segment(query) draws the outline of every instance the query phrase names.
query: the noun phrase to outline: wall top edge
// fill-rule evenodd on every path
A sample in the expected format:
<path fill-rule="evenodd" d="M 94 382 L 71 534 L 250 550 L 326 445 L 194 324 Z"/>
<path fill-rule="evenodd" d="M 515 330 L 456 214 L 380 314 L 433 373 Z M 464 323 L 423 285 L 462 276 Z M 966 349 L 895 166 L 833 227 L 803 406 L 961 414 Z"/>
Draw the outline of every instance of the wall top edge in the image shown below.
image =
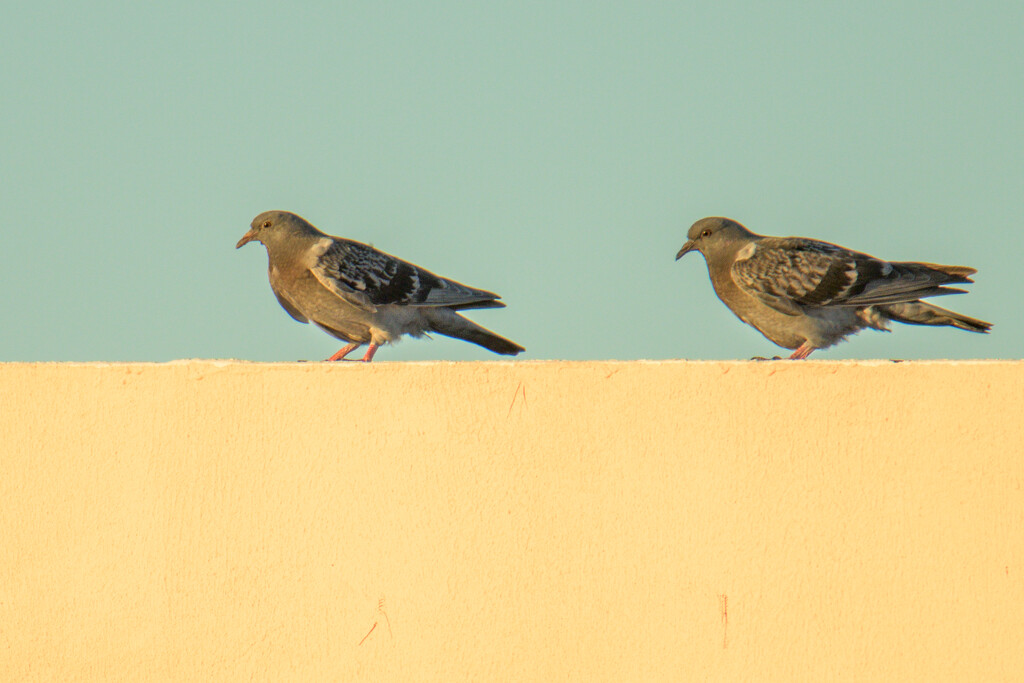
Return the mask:
<path fill-rule="evenodd" d="M 709 366 L 818 367 L 936 366 L 991 365 L 1024 366 L 1024 359 L 894 360 L 889 359 L 773 361 L 738 360 L 687 360 L 683 359 L 655 360 L 589 360 L 449 361 L 441 360 L 419 361 L 383 361 L 366 364 L 359 362 L 324 362 L 278 361 L 266 362 L 231 359 L 204 359 L 194 358 L 159 362 L 147 361 L 0 361 L 0 368 L 53 367 L 82 367 L 99 368 L 196 366 L 221 368 L 235 366 L 277 368 L 281 367 L 296 368 L 388 368 L 436 366 L 443 367 L 457 366 L 476 367 L 521 367 L 525 368 L 557 366 L 577 367 L 614 365 L 659 366 Z"/>

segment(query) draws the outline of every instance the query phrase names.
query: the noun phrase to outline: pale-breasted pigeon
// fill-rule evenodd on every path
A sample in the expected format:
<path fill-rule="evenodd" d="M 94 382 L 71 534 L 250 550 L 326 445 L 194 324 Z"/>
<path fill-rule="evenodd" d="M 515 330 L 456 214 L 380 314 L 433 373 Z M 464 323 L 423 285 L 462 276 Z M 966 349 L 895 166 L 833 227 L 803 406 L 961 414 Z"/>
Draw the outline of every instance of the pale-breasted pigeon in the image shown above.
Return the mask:
<path fill-rule="evenodd" d="M 888 262 L 826 242 L 796 237 L 768 237 L 754 234 L 736 221 L 722 217 L 707 217 L 694 223 L 676 259 L 695 249 L 704 255 L 712 284 L 718 297 L 740 318 L 779 346 L 795 350 L 790 359 L 804 359 L 815 349 L 826 348 L 867 327 L 888 331 L 888 321 L 922 325 L 951 326 L 974 332 L 988 333 L 991 324 L 922 302 L 923 298 L 967 291 L 945 285 L 970 283 L 974 268 L 914 262 Z"/>
<path fill-rule="evenodd" d="M 371 361 L 379 345 L 396 341 L 403 335 L 419 336 L 431 332 L 472 342 L 498 354 L 515 355 L 526 349 L 462 317 L 459 310 L 505 307 L 497 294 L 467 286 L 439 276 L 362 243 L 325 234 L 298 215 L 283 211 L 267 211 L 256 217 L 236 248 L 254 240 L 263 243 L 268 252 L 270 284 L 281 306 L 295 319 L 304 323 L 312 322 L 326 332 L 349 344 L 326 360 L 339 360 L 363 344 L 369 344 L 362 361 Z"/>

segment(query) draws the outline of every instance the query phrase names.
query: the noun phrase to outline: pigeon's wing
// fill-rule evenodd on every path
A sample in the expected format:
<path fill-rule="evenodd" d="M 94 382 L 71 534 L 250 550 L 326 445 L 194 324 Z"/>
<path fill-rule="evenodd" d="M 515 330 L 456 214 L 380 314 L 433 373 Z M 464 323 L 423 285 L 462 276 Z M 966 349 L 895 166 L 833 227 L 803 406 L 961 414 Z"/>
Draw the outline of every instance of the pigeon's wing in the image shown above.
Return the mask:
<path fill-rule="evenodd" d="M 766 238 L 752 243 L 740 251 L 731 269 L 734 281 L 744 290 L 779 311 L 791 315 L 799 315 L 804 306 L 823 306 L 836 304 L 861 291 L 870 279 L 881 276 L 887 264 L 869 256 L 848 250 L 833 244 L 802 238 Z"/>
<path fill-rule="evenodd" d="M 309 323 L 309 319 L 304 315 L 283 295 L 276 290 L 272 288 L 279 303 L 293 319 L 303 323 Z"/>
<path fill-rule="evenodd" d="M 468 287 L 457 282 L 439 277 L 428 271 L 362 243 L 334 237 L 315 261 L 311 271 L 321 284 L 345 300 L 369 310 L 376 310 L 376 306 L 396 304 L 415 306 L 446 306 L 460 308 L 499 306 L 499 296 L 491 292 Z"/>
<path fill-rule="evenodd" d="M 913 301 L 923 297 L 964 291 L 940 286 L 949 283 L 971 282 L 966 276 L 973 270 L 916 263 L 891 263 L 826 242 L 802 238 L 765 238 L 751 244 L 740 252 L 731 269 L 734 281 L 744 290 L 781 312 L 793 315 L 800 314 L 802 307 L 856 306 Z"/>

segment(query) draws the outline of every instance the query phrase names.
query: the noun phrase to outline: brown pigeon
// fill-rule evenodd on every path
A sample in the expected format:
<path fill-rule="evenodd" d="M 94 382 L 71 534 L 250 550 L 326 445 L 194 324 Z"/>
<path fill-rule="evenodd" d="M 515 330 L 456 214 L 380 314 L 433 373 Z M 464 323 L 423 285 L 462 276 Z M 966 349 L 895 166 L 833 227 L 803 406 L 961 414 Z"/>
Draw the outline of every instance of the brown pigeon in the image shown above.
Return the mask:
<path fill-rule="evenodd" d="M 951 326 L 974 332 L 987 333 L 992 324 L 926 303 L 922 298 L 966 292 L 951 285 L 972 283 L 973 268 L 914 262 L 888 262 L 826 242 L 796 237 L 767 237 L 752 233 L 737 221 L 722 217 L 707 217 L 694 223 L 675 259 L 695 250 L 704 255 L 715 292 L 732 312 L 777 345 L 795 350 L 789 359 L 805 359 L 813 350 L 827 348 L 867 327 L 887 331 L 889 321 L 921 325 Z"/>
<path fill-rule="evenodd" d="M 514 355 L 524 351 L 523 347 L 488 330 L 463 317 L 460 312 L 468 309 L 505 307 L 497 294 L 467 286 L 442 277 L 362 243 L 325 234 L 298 215 L 283 211 L 267 211 L 256 217 L 236 248 L 254 240 L 263 243 L 268 252 L 270 284 L 281 306 L 295 319 L 304 323 L 312 322 L 326 332 L 348 344 L 327 360 L 340 360 L 364 343 L 369 345 L 362 361 L 371 361 L 379 346 L 396 341 L 403 335 L 418 337 L 431 332 L 472 342 L 498 354 Z"/>

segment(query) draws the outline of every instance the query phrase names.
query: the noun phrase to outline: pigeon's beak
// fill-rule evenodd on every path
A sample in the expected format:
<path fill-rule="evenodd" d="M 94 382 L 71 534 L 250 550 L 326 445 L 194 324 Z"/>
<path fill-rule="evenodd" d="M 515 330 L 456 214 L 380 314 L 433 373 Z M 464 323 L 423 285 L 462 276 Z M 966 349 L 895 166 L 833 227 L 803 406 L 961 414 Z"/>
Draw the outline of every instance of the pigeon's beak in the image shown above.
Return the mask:
<path fill-rule="evenodd" d="M 676 260 L 678 260 L 686 254 L 695 248 L 695 241 L 691 239 L 686 241 L 682 247 L 678 252 L 676 256 Z"/>
<path fill-rule="evenodd" d="M 255 228 L 251 228 L 250 230 L 246 232 L 236 245 L 236 249 L 242 246 L 255 239 Z"/>

